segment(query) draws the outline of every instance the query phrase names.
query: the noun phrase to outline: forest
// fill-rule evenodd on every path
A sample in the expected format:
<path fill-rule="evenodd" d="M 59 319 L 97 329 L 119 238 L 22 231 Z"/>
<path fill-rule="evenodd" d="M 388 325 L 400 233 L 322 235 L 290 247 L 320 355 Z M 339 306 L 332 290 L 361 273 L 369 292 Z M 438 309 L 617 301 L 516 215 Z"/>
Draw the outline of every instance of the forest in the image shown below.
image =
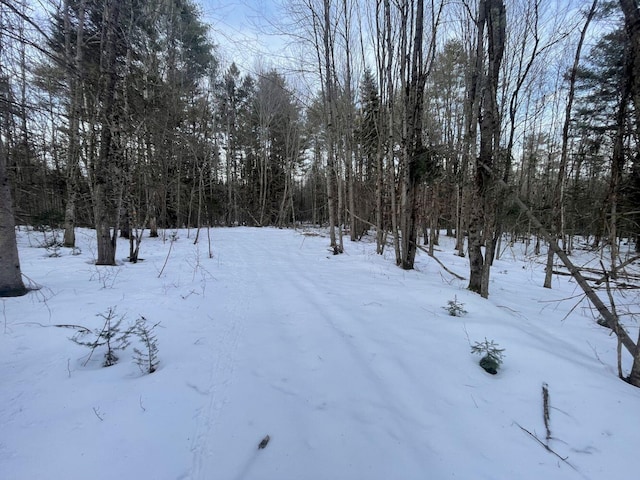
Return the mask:
<path fill-rule="evenodd" d="M 392 248 L 399 267 L 412 270 L 417 249 L 433 254 L 440 232 L 455 238 L 457 254 L 469 260 L 469 289 L 488 298 L 491 265 L 509 242 L 523 241 L 533 251 L 549 250 L 546 283 L 550 287 L 555 254 L 567 262 L 578 238 L 595 250 L 607 247 L 612 279 L 626 263 L 619 255 L 620 244 L 631 242 L 640 250 L 640 8 L 637 0 L 557 2 L 548 0 L 290 0 L 283 3 L 279 31 L 288 33 L 287 56 L 252 72 L 220 59 L 215 32 L 202 18 L 202 7 L 191 0 L 69 0 L 42 2 L 0 0 L 0 239 L 1 257 L 0 292 L 4 295 L 24 294 L 14 231 L 16 224 L 64 229 L 63 246 L 74 247 L 76 227 L 93 227 L 97 236 L 97 265 L 115 265 L 117 236 L 129 238 L 129 261 L 137 262 L 143 235 L 157 236 L 159 230 L 189 227 L 326 225 L 332 251 L 338 255 L 368 232 L 375 233 L 378 253 Z M 636 359 L 633 383 L 640 385 L 640 351 L 602 306 L 596 306 Z"/>

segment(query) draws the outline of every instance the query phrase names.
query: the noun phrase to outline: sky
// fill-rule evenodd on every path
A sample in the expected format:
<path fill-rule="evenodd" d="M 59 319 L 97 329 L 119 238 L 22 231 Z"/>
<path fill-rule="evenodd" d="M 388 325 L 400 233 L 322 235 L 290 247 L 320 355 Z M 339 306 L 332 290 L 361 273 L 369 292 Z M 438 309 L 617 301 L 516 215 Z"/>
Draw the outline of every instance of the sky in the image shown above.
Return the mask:
<path fill-rule="evenodd" d="M 288 85 L 302 103 L 306 103 L 309 97 L 315 95 L 318 89 L 316 74 L 306 75 L 300 73 L 309 71 L 308 61 L 315 62 L 315 58 L 301 52 L 300 47 L 294 34 L 286 28 L 290 14 L 287 10 L 287 0 L 242 0 L 231 2 L 220 0 L 196 0 L 203 10 L 203 21 L 211 25 L 211 37 L 216 46 L 223 71 L 234 61 L 241 72 L 255 77 L 268 70 L 275 69 L 286 78 Z"/>
<path fill-rule="evenodd" d="M 261 63 L 270 63 L 284 47 L 286 40 L 281 36 L 274 34 L 274 24 L 278 15 L 279 7 L 274 0 L 243 0 L 230 2 L 222 0 L 197 0 L 201 7 L 204 15 L 203 20 L 211 26 L 212 39 L 218 46 L 223 63 L 235 62 L 243 71 L 255 71 Z"/>

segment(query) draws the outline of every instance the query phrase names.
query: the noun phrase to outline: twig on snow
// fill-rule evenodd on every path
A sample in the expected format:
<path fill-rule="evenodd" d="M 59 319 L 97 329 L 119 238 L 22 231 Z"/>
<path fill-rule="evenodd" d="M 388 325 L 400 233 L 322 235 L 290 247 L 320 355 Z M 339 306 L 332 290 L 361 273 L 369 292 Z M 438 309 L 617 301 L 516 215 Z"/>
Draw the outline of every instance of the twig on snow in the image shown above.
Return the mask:
<path fill-rule="evenodd" d="M 536 436 L 536 435 L 520 425 L 519 423 L 515 422 L 516 425 L 523 431 L 529 435 L 534 439 L 548 451 L 564 462 L 571 466 L 574 470 L 576 468 L 567 461 L 568 457 L 563 457 L 556 452 L 552 449 L 545 443 Z"/>
<path fill-rule="evenodd" d="M 83 332 L 88 333 L 92 331 L 88 328 L 80 325 L 70 324 L 59 324 L 47 325 L 37 322 L 18 322 L 13 325 L 36 325 L 45 328 L 51 327 L 60 328 L 69 328 L 76 329 Z"/>
<path fill-rule="evenodd" d="M 96 416 L 100 421 L 104 421 L 103 417 L 101 416 L 100 415 L 98 409 L 96 407 L 92 407 L 93 409 L 93 411 Z"/>
<path fill-rule="evenodd" d="M 542 386 L 543 406 L 543 413 L 544 423 L 546 431 L 546 438 L 547 444 L 551 438 L 550 423 L 549 393 L 548 384 L 544 382 Z"/>

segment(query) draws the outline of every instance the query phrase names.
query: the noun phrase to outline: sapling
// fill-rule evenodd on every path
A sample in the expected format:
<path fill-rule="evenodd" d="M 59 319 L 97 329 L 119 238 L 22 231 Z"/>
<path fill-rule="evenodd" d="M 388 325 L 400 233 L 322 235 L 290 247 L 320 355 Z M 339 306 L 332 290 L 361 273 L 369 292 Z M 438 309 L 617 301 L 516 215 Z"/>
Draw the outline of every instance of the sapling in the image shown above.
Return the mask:
<path fill-rule="evenodd" d="M 48 253 L 48 257 L 53 258 L 57 258 L 61 256 L 60 251 L 60 244 L 56 242 L 57 243 L 54 243 L 49 246 L 45 247 Z"/>
<path fill-rule="evenodd" d="M 178 235 L 176 230 L 170 235 L 170 243 L 166 258 L 164 263 L 159 273 L 157 278 L 160 278 L 166 266 L 169 259 L 173 245 L 178 239 Z"/>
<path fill-rule="evenodd" d="M 131 330 L 121 331 L 120 325 L 124 319 L 124 315 L 117 316 L 115 307 L 109 307 L 105 313 L 100 313 L 95 315 L 105 320 L 102 328 L 92 331 L 95 336 L 92 340 L 84 340 L 83 337 L 91 332 L 87 330 L 83 330 L 76 333 L 71 339 L 75 343 L 90 348 L 90 353 L 83 365 L 84 367 L 89 362 L 95 350 L 99 347 L 106 346 L 105 359 L 102 366 L 106 367 L 114 365 L 118 361 L 117 350 L 123 350 L 129 345 L 128 338 Z"/>
<path fill-rule="evenodd" d="M 154 331 L 159 322 L 150 327 L 148 325 L 145 317 L 141 316 L 136 322 L 131 332 L 136 335 L 142 344 L 142 349 L 134 348 L 134 360 L 143 373 L 152 373 L 156 371 L 159 363 L 157 340 Z"/>
<path fill-rule="evenodd" d="M 464 304 L 458 301 L 455 295 L 453 300 L 449 300 L 446 307 L 441 307 L 448 311 L 449 315 L 456 317 L 460 317 L 466 314 L 468 312 L 463 308 Z"/>
<path fill-rule="evenodd" d="M 495 375 L 503 362 L 504 354 L 504 349 L 499 348 L 498 344 L 493 341 L 489 341 L 485 338 L 484 342 L 475 342 L 475 344 L 471 346 L 471 353 L 482 355 L 479 365 L 490 374 Z"/>

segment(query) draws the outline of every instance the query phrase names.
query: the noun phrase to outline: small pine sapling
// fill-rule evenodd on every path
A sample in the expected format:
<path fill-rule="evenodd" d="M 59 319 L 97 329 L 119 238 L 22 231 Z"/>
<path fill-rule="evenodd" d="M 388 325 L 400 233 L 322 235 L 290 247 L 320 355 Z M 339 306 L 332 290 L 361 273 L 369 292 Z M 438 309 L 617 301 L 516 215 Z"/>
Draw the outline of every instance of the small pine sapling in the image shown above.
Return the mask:
<path fill-rule="evenodd" d="M 49 246 L 45 247 L 48 253 L 48 257 L 53 258 L 57 258 L 61 257 L 60 248 L 61 246 L 57 241 Z"/>
<path fill-rule="evenodd" d="M 449 316 L 460 317 L 468 313 L 464 308 L 464 304 L 458 301 L 455 295 L 453 300 L 449 300 L 446 307 L 441 307 L 448 311 Z"/>
<path fill-rule="evenodd" d="M 96 349 L 103 346 L 106 346 L 105 359 L 102 366 L 106 367 L 114 365 L 118 361 L 117 350 L 124 350 L 129 345 L 128 338 L 130 334 L 130 330 L 121 331 L 120 325 L 124 319 L 124 315 L 117 316 L 115 307 L 110 307 L 105 313 L 100 313 L 95 315 L 104 319 L 104 323 L 101 329 L 97 329 L 93 331 L 95 338 L 91 340 L 85 340 L 82 338 L 90 332 L 86 330 L 82 330 L 74 335 L 71 340 L 80 345 L 88 347 L 91 351 L 83 366 L 86 366 Z"/>
<path fill-rule="evenodd" d="M 484 342 L 477 342 L 471 346 L 471 353 L 482 355 L 479 365 L 490 374 L 495 375 L 503 362 L 504 354 L 504 349 L 498 348 L 500 346 L 493 341 L 489 341 L 485 338 Z"/>
<path fill-rule="evenodd" d="M 145 317 L 141 316 L 133 327 L 132 331 L 138 338 L 142 345 L 141 349 L 134 348 L 134 360 L 143 373 L 152 373 L 156 371 L 159 363 L 157 339 L 154 331 L 155 327 L 159 325 L 159 322 L 150 327 L 148 325 Z"/>

